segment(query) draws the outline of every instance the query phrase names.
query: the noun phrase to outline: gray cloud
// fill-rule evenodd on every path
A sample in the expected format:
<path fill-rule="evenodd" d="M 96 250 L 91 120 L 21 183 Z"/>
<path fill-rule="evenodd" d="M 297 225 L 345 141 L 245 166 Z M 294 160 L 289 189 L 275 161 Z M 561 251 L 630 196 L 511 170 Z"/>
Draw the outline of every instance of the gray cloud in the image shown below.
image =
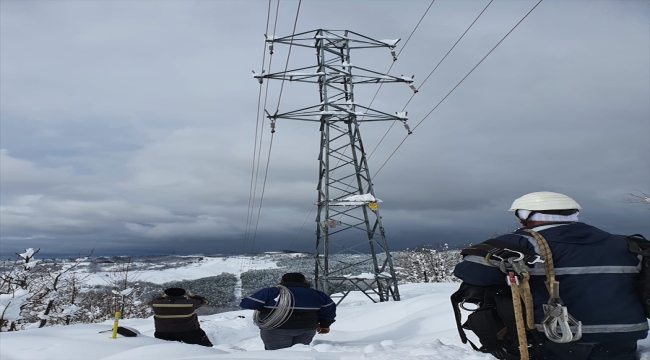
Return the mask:
<path fill-rule="evenodd" d="M 131 2 L 30 2 L 4 1 L 0 3 L 0 191 L 0 254 L 4 256 L 25 247 L 42 247 L 45 254 L 72 254 L 91 247 L 99 253 L 161 253 L 234 252 L 291 248 L 307 251 L 313 249 L 314 214 L 307 216 L 316 198 L 317 162 L 319 136 L 317 124 L 278 121 L 255 247 L 244 235 L 248 209 L 258 88 L 250 70 L 260 71 L 267 2 L 203 1 Z M 424 242 L 472 243 L 515 227 L 513 216 L 505 211 L 513 199 L 531 191 L 547 190 L 567 193 L 583 205 L 582 220 L 616 233 L 650 233 L 650 220 L 647 208 L 621 202 L 634 188 L 648 192 L 650 181 L 650 55 L 649 4 L 642 2 L 548 1 L 544 1 L 447 100 L 420 125 L 374 180 L 391 249 L 398 249 Z M 408 107 L 411 126 L 416 125 L 536 2 L 495 2 L 418 93 Z M 297 31 L 321 28 L 349 29 L 378 39 L 402 37 L 402 45 L 429 2 L 332 1 L 325 3 L 303 2 Z M 437 0 L 396 63 L 391 74 L 415 75 L 417 87 L 488 2 Z M 285 83 L 280 108 L 281 112 L 318 102 L 315 85 Z M 388 112 L 400 111 L 412 93 L 404 84 L 384 85 L 372 107 Z M 406 134 L 402 126 L 395 126 L 370 159 L 371 172 L 376 172 Z M 387 50 L 353 52 L 353 64 L 384 72 L 393 62 Z M 291 34 L 297 2 L 281 2 L 277 34 Z M 363 124 L 362 129 L 366 150 L 371 152 L 390 123 Z M 313 51 L 293 48 L 289 68 L 314 64 Z M 368 105 L 377 87 L 356 86 L 357 102 Z M 276 45 L 272 71 L 283 70 L 287 48 Z M 270 83 L 268 109 L 275 112 L 280 83 Z M 265 122 L 261 156 L 266 159 L 270 134 Z"/>

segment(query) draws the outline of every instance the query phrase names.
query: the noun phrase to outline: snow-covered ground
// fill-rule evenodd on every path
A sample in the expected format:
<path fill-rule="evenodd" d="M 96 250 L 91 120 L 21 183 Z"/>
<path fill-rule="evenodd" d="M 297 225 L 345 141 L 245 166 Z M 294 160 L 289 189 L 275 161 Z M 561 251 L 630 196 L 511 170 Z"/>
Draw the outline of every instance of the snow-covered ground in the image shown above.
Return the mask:
<path fill-rule="evenodd" d="M 495 359 L 491 356 L 473 351 L 469 345 L 462 344 L 457 332 L 449 298 L 458 287 L 456 283 L 401 284 L 402 302 L 373 303 L 361 293 L 351 293 L 338 308 L 337 321 L 333 324 L 331 334 L 317 335 L 311 345 L 298 345 L 288 349 L 264 352 L 257 327 L 251 321 L 252 310 L 235 311 L 200 317 L 201 325 L 216 346 L 212 348 L 158 340 L 153 337 L 153 318 L 121 320 L 120 324 L 138 329 L 143 335 L 133 338 L 109 339 L 109 333 L 99 333 L 112 327 L 111 320 L 101 324 L 84 324 L 0 333 L 0 360 L 136 360 L 227 359 L 338 360 L 367 359 L 469 360 Z M 183 279 L 194 279 L 226 272 L 239 273 L 241 259 L 210 258 L 199 264 L 176 269 L 167 269 L 144 274 L 148 281 L 162 282 Z M 650 360 L 650 338 L 639 342 L 643 360 Z M 272 261 L 261 260 L 256 263 L 247 264 L 245 268 L 276 268 Z"/>
<path fill-rule="evenodd" d="M 143 281 L 160 284 L 172 281 L 185 280 L 191 280 L 219 275 L 223 273 L 230 273 L 238 276 L 243 272 L 250 270 L 257 270 L 278 268 L 275 261 L 273 261 L 270 255 L 260 255 L 256 256 L 207 257 L 205 257 L 199 262 L 171 269 L 158 270 L 154 268 L 145 270 L 139 270 L 135 271 L 138 280 Z M 105 284 L 104 277 L 110 274 L 106 272 L 93 273 L 86 281 L 89 285 L 101 285 Z M 292 254 L 283 254 L 283 256 L 296 256 Z"/>

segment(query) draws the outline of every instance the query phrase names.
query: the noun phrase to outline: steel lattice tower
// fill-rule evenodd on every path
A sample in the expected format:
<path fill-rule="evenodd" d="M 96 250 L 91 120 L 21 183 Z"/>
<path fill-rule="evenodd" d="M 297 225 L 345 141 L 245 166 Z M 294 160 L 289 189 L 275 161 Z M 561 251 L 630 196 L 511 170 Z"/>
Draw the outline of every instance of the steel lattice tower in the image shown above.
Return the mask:
<path fill-rule="evenodd" d="M 363 122 L 399 120 L 408 130 L 406 113 L 387 114 L 355 103 L 354 88 L 355 84 L 376 84 L 394 82 L 412 83 L 412 78 L 391 76 L 365 69 L 352 65 L 350 55 L 351 49 L 374 48 L 389 48 L 395 61 L 394 47 L 399 40 L 375 40 L 347 30 L 324 30 L 320 29 L 284 37 L 266 37 L 272 51 L 275 43 L 316 49 L 317 65 L 269 74 L 253 74 L 261 82 L 265 79 L 275 79 L 297 82 L 318 83 L 321 102 L 316 105 L 284 113 L 272 115 L 267 111 L 273 130 L 277 118 L 320 122 L 320 141 L 318 194 L 316 223 L 315 276 L 315 286 L 329 295 L 340 294 L 339 302 L 348 295 L 351 290 L 361 290 L 374 301 L 400 300 L 395 271 L 382 224 L 375 194 L 358 125 Z M 357 237 L 340 234 L 347 230 L 357 230 Z M 370 253 L 359 251 L 363 248 Z"/>

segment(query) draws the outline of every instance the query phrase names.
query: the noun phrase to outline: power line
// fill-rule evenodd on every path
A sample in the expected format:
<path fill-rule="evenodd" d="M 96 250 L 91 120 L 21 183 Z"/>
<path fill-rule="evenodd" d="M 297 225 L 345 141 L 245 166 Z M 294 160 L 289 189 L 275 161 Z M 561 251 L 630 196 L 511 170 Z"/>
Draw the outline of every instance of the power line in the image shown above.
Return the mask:
<path fill-rule="evenodd" d="M 485 7 L 469 26 L 449 50 L 439 62 L 420 85 L 417 89 L 419 90 L 426 82 L 437 69 L 466 34 L 487 9 L 494 0 L 490 0 L 488 4 Z M 410 102 L 414 96 L 411 97 L 404 106 L 402 112 Z"/>
<path fill-rule="evenodd" d="M 256 221 L 255 228 L 251 245 L 251 251 L 253 251 L 258 230 L 261 212 L 265 191 L 272 148 L 274 135 L 274 131 L 272 131 L 270 140 L 267 160 L 262 188 Z M 300 10 L 301 0 L 300 0 L 298 4 L 297 10 L 294 23 L 292 35 L 292 39 L 290 45 L 285 66 L 285 72 L 286 72 L 291 53 L 291 46 L 293 43 L 293 37 L 294 37 L 298 19 Z M 284 83 L 284 78 L 282 84 L 280 91 L 277 105 L 276 112 L 279 107 L 282 95 L 282 91 Z M 277 23 L 277 12 L 276 14 L 276 25 Z M 267 87 L 269 82 L 267 80 Z M 266 109 L 266 102 L 264 106 Z M 279 6 L 279 0 L 278 1 L 278 8 Z M 259 168 L 259 161 L 258 166 Z M 275 33 L 275 27 L 274 30 Z"/>
<path fill-rule="evenodd" d="M 297 10 L 293 27 L 291 42 L 289 45 L 288 53 L 284 71 L 286 73 L 287 70 L 292 48 L 293 42 L 293 38 L 295 34 L 296 30 L 296 27 L 299 15 L 301 3 L 301 0 L 299 0 L 298 7 L 297 5 Z M 276 108 L 276 113 L 279 108 L 281 100 L 283 88 L 285 80 L 286 77 L 283 77 L 279 94 L 278 102 Z"/>
<path fill-rule="evenodd" d="M 436 0 L 432 0 L 420 19 L 403 45 L 397 55 L 395 59 L 391 64 L 389 68 L 386 72 L 387 75 L 395 64 L 395 60 L 399 57 L 401 53 L 405 48 L 408 43 L 415 32 L 424 18 L 435 1 Z M 375 100 L 383 85 L 383 83 L 381 83 L 378 88 L 371 101 L 368 107 L 371 107 Z"/>
<path fill-rule="evenodd" d="M 269 149 L 266 166 L 264 179 L 262 189 L 258 210 L 255 228 L 253 235 L 251 247 L 251 251 L 253 251 L 257 233 L 259 224 L 260 217 L 264 196 L 268 173 L 269 166 L 270 162 L 271 152 L 273 143 L 274 133 L 271 133 L 271 136 L 269 145 Z"/>
<path fill-rule="evenodd" d="M 430 116 L 432 112 L 436 110 L 440 105 L 471 73 L 493 52 L 514 30 L 526 19 L 528 15 L 532 13 L 535 9 L 543 0 L 539 0 L 535 5 L 514 27 L 492 48 L 454 87 L 443 98 L 424 118 L 413 127 L 412 132 L 423 123 L 422 122 Z M 386 164 L 407 139 L 409 135 L 407 135 L 400 143 L 378 170 L 373 176 L 372 178 L 373 180 L 376 176 L 383 168 Z"/>
<path fill-rule="evenodd" d="M 432 0 L 431 2 L 413 29 L 402 47 L 395 57 L 388 70 L 384 73 L 388 74 L 401 54 L 406 47 L 414 33 L 415 33 L 421 23 L 436 0 Z M 384 83 L 380 83 L 378 88 L 370 102 L 368 106 L 371 107 L 374 102 Z M 346 146 L 343 152 L 344 155 L 349 147 L 350 146 Z M 339 159 L 335 167 L 339 164 L 341 160 Z M 347 185 L 348 189 L 353 180 Z M 362 115 L 362 121 L 365 117 L 365 115 Z M 391 129 L 395 122 L 394 121 L 389 130 Z M 368 159 L 372 156 L 372 152 L 368 158 Z M 387 135 L 385 133 L 384 137 Z"/>
<path fill-rule="evenodd" d="M 260 112 L 262 89 L 262 85 L 260 82 L 258 97 L 257 110 L 256 115 L 255 138 L 253 155 L 253 159 L 251 171 L 251 178 L 249 192 L 249 197 L 247 215 L 245 228 L 247 230 L 250 219 L 250 209 L 252 208 L 253 194 L 253 188 L 255 169 L 255 164 L 257 151 L 258 139 L 258 135 L 260 119 Z M 267 17 L 265 33 L 268 33 L 268 29 L 270 20 L 271 4 L 271 0 L 269 0 L 267 12 Z M 263 48 L 263 56 L 262 61 L 261 72 L 264 72 L 264 67 L 267 45 L 265 40 Z M 243 247 L 244 252 L 246 248 L 246 235 L 245 237 Z"/>
<path fill-rule="evenodd" d="M 255 163 L 257 151 L 258 139 L 258 135 L 261 111 L 260 113 L 262 90 L 263 86 L 260 82 L 258 97 L 256 119 L 255 132 L 255 136 L 252 166 L 251 171 L 251 178 L 249 190 L 249 197 L 248 202 L 247 217 L 245 227 L 247 230 L 250 219 L 250 209 L 252 208 L 253 194 L 253 188 L 255 168 Z M 265 33 L 268 33 L 269 24 L 270 20 L 271 4 L 271 0 L 269 0 L 267 14 L 266 26 Z M 267 44 L 265 40 L 263 48 L 263 55 L 261 68 L 261 72 L 264 73 L 264 67 Z M 243 244 L 243 252 L 246 248 L 246 235 Z"/>
<path fill-rule="evenodd" d="M 447 57 L 451 52 L 467 33 L 487 9 L 494 0 L 490 0 L 490 1 L 464 32 L 454 44 L 443 57 L 439 62 L 420 85 L 417 89 L 418 91 L 431 76 Z M 379 146 L 383 141 L 395 124 L 396 122 L 394 121 L 382 137 L 370 154 L 369 158 L 373 155 Z M 404 106 L 402 110 L 403 112 L 414 97 L 416 93 L 414 92 Z"/>
<path fill-rule="evenodd" d="M 316 206 L 315 204 L 314 204 L 308 214 L 303 223 L 301 227 L 297 232 L 291 244 L 291 246 L 293 246 L 298 238 L 298 237 L 300 233 L 304 227 L 311 214 Z"/>
<path fill-rule="evenodd" d="M 254 180 L 254 185 L 251 205 L 248 210 L 247 215 L 247 222 L 245 232 L 244 246 L 245 246 L 250 235 L 250 231 L 252 224 L 252 220 L 255 204 L 255 199 L 257 191 L 258 178 L 260 163 L 263 138 L 264 131 L 263 133 L 264 118 L 262 116 L 262 125 L 260 129 L 259 145 L 257 153 L 257 167 L 254 159 L 253 165 L 255 168 Z M 274 25 L 273 32 L 275 33 L 277 26 L 277 22 L 280 2 L 278 0 L 276 7 Z M 269 82 L 267 82 L 265 91 L 263 108 L 266 108 L 268 97 Z M 273 53 L 271 50 L 270 53 L 268 68 L 270 72 L 273 57 Z M 251 259 L 250 258 L 247 267 L 249 267 Z M 243 271 L 243 260 L 242 262 L 241 270 Z M 266 37 L 268 33 L 268 27 L 265 35 Z M 257 133 L 255 135 L 257 138 Z M 266 40 L 265 45 L 266 47 Z M 259 110 L 258 115 L 259 117 Z"/>

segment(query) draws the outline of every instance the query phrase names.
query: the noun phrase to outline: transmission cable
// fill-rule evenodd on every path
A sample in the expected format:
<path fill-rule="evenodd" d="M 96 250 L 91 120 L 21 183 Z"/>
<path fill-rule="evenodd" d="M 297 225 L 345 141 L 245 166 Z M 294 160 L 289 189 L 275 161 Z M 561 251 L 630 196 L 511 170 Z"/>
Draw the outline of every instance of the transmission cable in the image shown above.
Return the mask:
<path fill-rule="evenodd" d="M 396 58 L 399 58 L 400 54 L 404 50 L 406 46 L 424 18 L 433 4 L 436 0 L 432 0 L 428 7 L 425 11 L 420 19 L 414 28 L 396 56 Z M 384 83 L 382 82 L 379 86 L 371 101 L 368 106 L 368 108 L 370 108 L 374 102 Z M 388 70 L 386 71 L 386 75 L 389 75 L 388 74 L 394 65 L 396 61 L 393 61 L 390 66 Z"/>
<path fill-rule="evenodd" d="M 257 152 L 258 139 L 258 135 L 260 120 L 260 112 L 262 92 L 263 85 L 260 82 L 258 96 L 256 117 L 255 134 L 252 168 L 251 169 L 251 177 L 249 190 L 249 194 L 247 216 L 245 227 L 247 230 L 250 219 L 250 210 L 253 206 L 252 207 L 253 195 L 253 188 L 255 169 L 256 156 Z M 267 14 L 265 34 L 268 33 L 269 24 L 270 20 L 271 2 L 273 0 L 269 0 Z M 263 53 L 262 64 L 261 69 L 262 75 L 264 71 L 265 58 L 267 46 L 267 42 L 264 40 Z M 246 238 L 245 236 L 243 247 L 244 252 L 246 248 Z"/>
<path fill-rule="evenodd" d="M 253 196 L 253 202 L 252 206 L 250 210 L 250 217 L 251 219 L 248 225 L 246 236 L 247 240 L 250 236 L 251 229 L 253 220 L 253 216 L 255 204 L 255 199 L 257 192 L 258 180 L 260 171 L 261 159 L 262 143 L 264 131 L 263 132 L 263 126 L 260 132 L 260 145 L 258 148 L 257 160 L 257 164 L 255 174 L 255 182 Z M 266 177 L 268 173 L 268 169 L 270 157 L 271 147 L 273 140 L 273 132 L 271 135 L 271 139 L 269 148 L 269 152 L 267 160 L 266 171 L 264 179 L 264 185 L 262 189 L 262 192 L 259 205 L 260 206 L 260 210 L 258 210 L 258 216 L 257 223 L 259 223 L 259 211 L 260 211 L 264 193 L 264 187 L 266 183 Z M 265 96 L 264 103 L 263 107 L 266 108 L 268 96 L 269 81 L 267 81 L 266 86 L 266 91 Z M 253 251 L 254 245 L 255 237 L 254 235 L 253 240 L 251 247 L 251 252 Z M 272 54 L 269 60 L 269 72 L 271 67 Z M 252 258 L 251 258 L 248 263 L 249 268 Z M 257 233 L 257 226 L 256 224 L 255 233 Z M 264 121 L 263 119 L 262 126 Z"/>
<path fill-rule="evenodd" d="M 255 229 L 253 233 L 253 237 L 251 245 L 251 251 L 253 251 L 258 230 L 261 212 L 265 191 L 272 148 L 274 135 L 274 133 L 272 130 L 270 140 L 267 160 L 262 188 L 255 227 Z M 291 53 L 291 46 L 293 42 L 293 38 L 295 35 L 295 31 L 299 15 L 301 0 L 300 0 L 298 5 L 292 34 L 291 38 L 292 38 L 287 56 L 285 67 L 285 74 L 287 69 Z M 279 107 L 280 102 L 282 94 L 282 89 L 286 76 L 282 79 L 282 86 L 280 90 L 276 112 Z M 259 167 L 259 161 L 258 164 Z"/>
<path fill-rule="evenodd" d="M 249 211 L 250 213 L 251 221 L 252 223 L 252 218 L 255 204 L 255 200 L 257 189 L 257 180 L 259 176 L 259 172 L 261 155 L 261 145 L 263 138 L 264 133 L 263 129 L 264 117 L 262 117 L 262 126 L 260 130 L 260 146 L 257 153 L 257 163 L 256 167 L 255 176 L 254 176 L 256 180 L 254 186 L 253 198 L 253 202 L 251 207 Z M 276 33 L 279 10 L 280 0 L 277 1 L 277 2 L 273 33 Z M 266 109 L 268 97 L 269 82 L 267 79 L 263 108 Z M 270 55 L 268 68 L 270 72 L 273 56 L 273 52 Z M 249 236 L 251 223 L 250 221 L 246 230 L 246 239 Z M 259 111 L 258 114 L 259 117 Z"/>
<path fill-rule="evenodd" d="M 453 45 L 419 86 L 417 89 L 418 92 L 426 82 L 442 63 L 456 46 L 468 32 L 477 21 L 487 9 L 494 0 L 490 0 L 489 2 Z M 381 144 L 397 122 L 395 119 L 390 126 L 383 135 L 368 156 L 367 159 L 371 158 Z M 413 92 L 413 93 L 409 99 L 403 107 L 402 112 L 403 112 L 414 97 L 417 92 Z M 369 108 L 377 95 L 383 84 L 382 82 L 379 88 L 372 100 L 369 106 Z M 434 3 L 432 2 L 429 7 Z M 349 187 L 352 182 L 347 186 Z"/>
<path fill-rule="evenodd" d="M 265 192 L 265 188 L 267 180 L 268 172 L 270 161 L 272 147 L 273 143 L 274 133 L 271 133 L 271 135 L 267 160 L 262 188 L 260 200 L 258 210 L 256 222 L 251 245 L 251 251 L 255 250 L 254 249 L 255 242 L 258 229 L 261 211 Z"/>
<path fill-rule="evenodd" d="M 282 96 L 283 88 L 286 77 L 286 73 L 288 66 L 289 61 L 294 38 L 296 32 L 296 28 L 300 10 L 301 2 L 303 0 L 299 0 L 296 13 L 291 39 L 289 46 L 287 58 L 284 71 L 284 75 L 281 84 L 278 101 L 276 108 L 276 113 L 279 108 Z"/>
<path fill-rule="evenodd" d="M 255 128 L 253 158 L 251 172 L 251 178 L 249 190 L 249 195 L 246 220 L 242 253 L 246 253 L 246 247 L 248 236 L 248 231 L 252 214 L 252 210 L 254 207 L 254 193 L 253 189 L 255 176 L 255 169 L 258 141 L 258 135 L 261 110 L 260 112 L 262 89 L 262 83 L 260 83 L 258 97 Z M 271 0 L 269 0 L 267 12 L 267 16 L 265 34 L 268 33 L 270 18 L 271 6 Z M 264 74 L 264 65 L 267 46 L 267 42 L 264 40 L 261 74 Z M 244 258 L 241 259 L 240 266 L 240 272 L 243 272 L 244 268 Z M 268 85 L 265 95 L 265 103 L 268 93 Z M 277 21 L 277 8 L 276 10 L 276 23 Z M 260 135 L 260 146 L 261 144 L 261 134 Z M 271 64 L 271 61 L 269 61 L 269 68 Z M 272 53 L 269 58 L 272 59 Z M 262 122 L 263 124 L 263 117 Z"/>
<path fill-rule="evenodd" d="M 432 75 L 447 57 L 451 52 L 467 33 L 487 9 L 494 0 L 490 0 L 490 1 L 464 32 L 438 63 L 425 79 L 419 86 L 417 89 L 419 91 L 420 89 Z M 387 130 L 380 140 L 376 145 L 368 157 L 369 158 L 372 156 L 379 146 L 383 141 L 393 127 L 397 121 L 396 119 Z M 412 100 L 416 93 L 414 92 L 406 103 L 403 107 L 402 112 L 403 112 Z"/>
<path fill-rule="evenodd" d="M 386 72 L 385 71 L 386 75 L 390 73 L 390 71 L 394 65 L 396 60 L 400 56 L 402 52 L 406 47 L 412 37 L 436 0 L 432 0 L 431 2 L 415 26 L 402 47 Z M 367 108 L 370 108 L 374 102 L 384 83 L 382 81 L 370 102 Z M 343 151 L 342 156 L 347 152 L 347 150 L 350 146 L 348 145 Z M 337 167 L 341 160 L 342 159 L 338 159 L 337 163 L 335 164 L 335 168 Z M 364 114 L 361 119 L 362 121 L 366 115 Z M 350 187 L 350 185 L 347 186 Z"/>
<path fill-rule="evenodd" d="M 257 147 L 257 135 L 258 127 L 256 124 L 256 131 L 255 135 L 257 154 L 257 167 L 256 164 L 256 156 L 254 148 L 251 182 L 252 191 L 249 195 L 249 206 L 247 212 L 247 218 L 245 228 L 244 247 L 242 252 L 246 252 L 246 246 L 250 233 L 250 229 L 252 225 L 252 218 L 255 205 L 255 199 L 257 191 L 257 187 L 261 155 L 261 151 L 264 131 L 263 132 L 264 117 L 262 117 L 259 139 L 259 147 Z M 273 31 L 275 35 L 279 11 L 279 7 L 280 1 L 278 0 L 275 13 L 275 17 Z M 267 80 L 264 98 L 263 108 L 266 108 L 268 96 L 269 82 Z M 265 35 L 266 37 L 268 33 L 268 24 L 270 17 L 271 0 L 269 0 L 269 6 L 267 18 L 267 25 Z M 268 69 L 270 72 L 273 56 L 272 51 L 269 57 Z M 257 109 L 258 123 L 261 114 L 259 106 L 259 96 L 258 99 L 258 111 Z M 265 40 L 263 59 L 265 58 L 267 42 Z M 244 267 L 242 262 L 240 269 L 243 272 Z M 262 84 L 260 84 L 260 92 L 261 90 Z M 263 69 L 262 71 L 261 77 L 263 74 Z"/>
<path fill-rule="evenodd" d="M 315 204 L 314 204 L 308 214 L 304 221 L 300 229 L 297 231 L 295 236 L 290 246 L 293 246 L 298 238 L 298 237 L 300 233 L 304 227 L 311 214 L 316 206 Z"/>
<path fill-rule="evenodd" d="M 422 122 L 430 116 L 432 112 L 436 110 L 441 104 L 462 82 L 484 61 L 505 39 L 526 19 L 528 15 L 532 13 L 535 9 L 543 0 L 539 0 L 531 10 L 509 31 L 488 53 L 466 74 L 443 98 L 422 120 L 420 120 L 412 130 L 413 131 L 422 124 Z M 409 136 L 408 134 L 400 143 L 378 170 L 372 177 L 373 180 L 392 157 L 398 149 L 399 149 Z"/>

